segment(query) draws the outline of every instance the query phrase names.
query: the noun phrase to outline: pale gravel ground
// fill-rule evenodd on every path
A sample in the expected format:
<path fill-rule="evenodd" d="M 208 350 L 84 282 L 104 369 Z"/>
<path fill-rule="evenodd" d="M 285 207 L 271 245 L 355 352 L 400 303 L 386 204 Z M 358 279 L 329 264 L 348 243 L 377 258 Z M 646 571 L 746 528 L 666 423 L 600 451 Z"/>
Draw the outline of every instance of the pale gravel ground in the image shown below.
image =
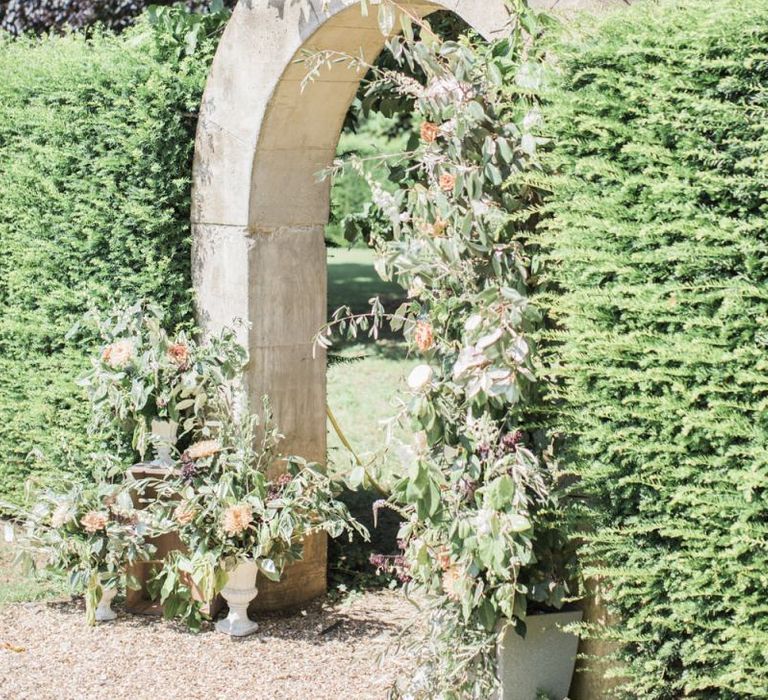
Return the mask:
<path fill-rule="evenodd" d="M 260 630 L 253 636 L 239 641 L 209 630 L 195 636 L 176 624 L 152 618 L 128 616 L 115 604 L 119 619 L 90 628 L 85 625 L 82 602 L 25 603 L 0 606 L 0 700 L 182 700 L 382 700 L 395 675 L 404 668 L 404 660 L 390 650 L 390 641 L 411 619 L 413 608 L 395 592 L 367 593 L 340 605 L 319 601 L 308 606 L 304 614 L 260 618 Z M 3 644 L 25 649 L 19 653 L 2 648 Z"/>

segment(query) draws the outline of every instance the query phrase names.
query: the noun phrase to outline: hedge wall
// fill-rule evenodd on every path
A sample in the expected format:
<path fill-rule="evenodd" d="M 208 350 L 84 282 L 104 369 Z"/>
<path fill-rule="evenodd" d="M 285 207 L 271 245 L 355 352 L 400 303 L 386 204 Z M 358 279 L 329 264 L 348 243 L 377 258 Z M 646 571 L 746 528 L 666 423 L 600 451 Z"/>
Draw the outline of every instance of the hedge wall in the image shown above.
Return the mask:
<path fill-rule="evenodd" d="M 27 474 L 58 476 L 93 446 L 86 434 L 85 404 L 73 381 L 86 365 L 85 341 L 64 340 L 68 330 L 89 306 L 107 307 L 121 298 L 149 296 L 165 307 L 173 324 L 191 319 L 189 206 L 191 163 L 197 109 L 221 19 L 211 16 L 204 18 L 205 29 L 193 55 L 185 53 L 185 18 L 178 14 L 179 23 L 141 24 L 120 37 L 98 34 L 88 40 L 76 35 L 38 40 L 0 40 L 0 271 L 0 498 L 18 499 Z M 178 36 L 168 28 L 179 27 Z"/>
<path fill-rule="evenodd" d="M 562 329 L 553 371 L 562 380 L 563 430 L 571 435 L 571 458 L 581 480 L 577 491 L 591 505 L 591 528 L 584 553 L 592 574 L 603 580 L 608 607 L 621 620 L 609 635 L 619 640 L 626 681 L 616 697 L 651 698 L 768 698 L 768 276 L 768 0 L 687 1 L 642 3 L 582 31 L 557 48 L 562 90 L 549 107 L 549 129 L 558 144 L 548 158 L 557 172 L 549 225 L 541 240 L 552 252 L 551 282 L 562 290 L 553 311 Z"/>

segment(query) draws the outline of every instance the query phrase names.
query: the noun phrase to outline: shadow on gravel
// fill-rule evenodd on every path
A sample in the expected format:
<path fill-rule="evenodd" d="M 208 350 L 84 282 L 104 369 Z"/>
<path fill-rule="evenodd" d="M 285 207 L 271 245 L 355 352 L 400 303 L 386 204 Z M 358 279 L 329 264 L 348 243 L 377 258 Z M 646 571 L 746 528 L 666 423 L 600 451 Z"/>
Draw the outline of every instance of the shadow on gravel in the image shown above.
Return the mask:
<path fill-rule="evenodd" d="M 382 634 L 395 635 L 401 628 L 403 619 L 383 619 L 379 616 L 381 611 L 374 611 L 370 615 L 365 611 L 348 612 L 343 605 L 329 605 L 330 598 L 319 598 L 298 611 L 265 613 L 255 618 L 260 625 L 259 631 L 252 636 L 241 638 L 229 637 L 230 643 L 263 643 L 269 640 L 291 640 L 308 642 L 312 645 L 376 637 Z M 166 632 L 190 635 L 203 639 L 212 635 L 221 639 L 226 639 L 214 631 L 214 622 L 205 621 L 200 632 L 191 632 L 182 622 L 165 620 L 161 617 L 126 613 L 122 606 L 122 602 L 118 600 L 113 606 L 118 615 L 117 619 L 108 623 L 100 623 L 97 628 L 161 629 Z M 85 626 L 85 605 L 82 596 L 66 600 L 18 604 L 27 608 L 44 607 L 66 617 L 79 616 Z"/>

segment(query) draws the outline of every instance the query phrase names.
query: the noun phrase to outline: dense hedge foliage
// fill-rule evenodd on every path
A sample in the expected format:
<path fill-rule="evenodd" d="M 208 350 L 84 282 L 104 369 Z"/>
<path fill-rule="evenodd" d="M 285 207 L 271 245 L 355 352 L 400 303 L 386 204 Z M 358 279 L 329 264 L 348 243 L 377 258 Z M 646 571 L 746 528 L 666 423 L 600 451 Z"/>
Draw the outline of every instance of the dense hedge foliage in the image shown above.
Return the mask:
<path fill-rule="evenodd" d="M 27 32 L 40 33 L 68 28 L 79 30 L 98 24 L 113 30 L 122 30 L 133 24 L 138 16 L 150 5 L 160 6 L 175 4 L 180 0 L 0 0 L 0 28 L 14 35 L 20 35 Z M 191 9 L 200 10 L 216 4 L 217 0 L 187 0 L 184 4 Z M 233 7 L 236 0 L 218 0 L 219 4 Z"/>
<path fill-rule="evenodd" d="M 177 36 L 168 28 L 175 22 L 144 23 L 120 37 L 97 35 L 88 40 L 76 35 L 38 40 L 16 39 L 0 43 L 0 188 L 0 307 L 0 497 L 18 498 L 26 474 L 60 474 L 66 466 L 68 452 L 75 458 L 91 446 L 86 431 L 85 404 L 73 382 L 87 364 L 82 341 L 66 340 L 67 331 L 90 305 L 105 308 L 122 298 L 145 296 L 161 304 L 172 324 L 191 319 L 189 220 L 190 181 L 196 113 L 213 48 L 219 17 L 207 16 L 194 55 L 186 54 L 186 29 Z"/>
<path fill-rule="evenodd" d="M 768 342 L 768 2 L 762 0 L 685 1 L 640 4 L 570 39 L 558 51 L 563 84 L 549 115 L 549 128 L 558 144 L 550 158 L 558 172 L 551 209 L 554 216 L 542 241 L 554 251 L 553 281 L 563 291 L 554 308 L 562 330 L 555 372 L 564 380 L 565 430 L 573 435 L 573 461 L 594 519 L 585 552 L 593 574 L 603 579 L 608 607 L 622 620 L 611 634 L 624 644 L 621 657 L 628 679 L 617 696 L 635 699 L 768 697 Z"/>

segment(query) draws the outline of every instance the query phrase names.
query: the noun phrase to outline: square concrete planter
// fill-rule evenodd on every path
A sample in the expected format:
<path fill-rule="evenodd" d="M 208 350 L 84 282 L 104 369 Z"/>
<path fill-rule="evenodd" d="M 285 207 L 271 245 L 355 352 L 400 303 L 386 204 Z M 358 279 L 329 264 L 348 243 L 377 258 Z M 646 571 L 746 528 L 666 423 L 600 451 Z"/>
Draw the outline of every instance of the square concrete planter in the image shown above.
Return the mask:
<path fill-rule="evenodd" d="M 582 611 L 530 615 L 526 620 L 527 630 L 526 638 L 522 638 L 512 627 L 508 628 L 499 649 L 499 673 L 503 688 L 498 700 L 536 700 L 538 692 L 543 691 L 554 700 L 563 700 L 567 698 L 574 671 L 579 639 L 576 635 L 563 632 L 561 627 L 582 620 Z"/>

